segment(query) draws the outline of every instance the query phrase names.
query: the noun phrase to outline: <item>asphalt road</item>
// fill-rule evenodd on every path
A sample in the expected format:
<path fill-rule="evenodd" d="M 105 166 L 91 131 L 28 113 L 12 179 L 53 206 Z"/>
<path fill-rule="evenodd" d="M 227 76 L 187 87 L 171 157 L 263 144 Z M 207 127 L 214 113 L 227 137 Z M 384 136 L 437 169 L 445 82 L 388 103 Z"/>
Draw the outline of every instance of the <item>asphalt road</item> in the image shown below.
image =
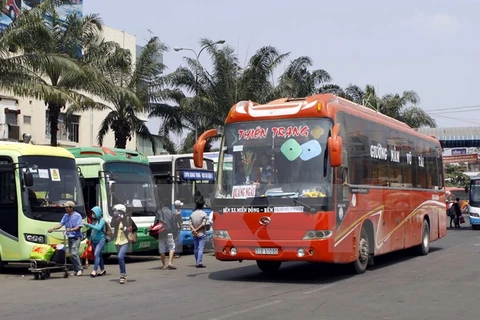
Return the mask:
<path fill-rule="evenodd" d="M 283 265 L 278 275 L 268 276 L 261 273 L 253 262 L 217 262 L 211 253 L 205 256 L 206 269 L 195 269 L 192 255 L 174 260 L 178 270 L 161 270 L 159 257 L 133 257 L 127 265 L 128 281 L 125 285 L 118 284 L 118 269 L 115 258 L 111 258 L 107 267 L 108 276 L 93 278 L 88 276 L 63 278 L 61 273 L 53 274 L 50 279 L 35 281 L 27 269 L 8 267 L 6 274 L 0 275 L 0 319 L 91 319 L 114 320 L 133 319 L 219 319 L 237 320 L 242 319 L 386 319 L 442 320 L 479 319 L 478 298 L 480 291 L 480 231 L 473 231 L 466 225 L 460 230 L 449 230 L 447 237 L 433 243 L 430 254 L 425 257 L 417 257 L 406 252 L 384 256 L 376 259 L 376 264 L 363 275 L 351 276 L 337 266 L 297 263 L 288 263 Z"/>

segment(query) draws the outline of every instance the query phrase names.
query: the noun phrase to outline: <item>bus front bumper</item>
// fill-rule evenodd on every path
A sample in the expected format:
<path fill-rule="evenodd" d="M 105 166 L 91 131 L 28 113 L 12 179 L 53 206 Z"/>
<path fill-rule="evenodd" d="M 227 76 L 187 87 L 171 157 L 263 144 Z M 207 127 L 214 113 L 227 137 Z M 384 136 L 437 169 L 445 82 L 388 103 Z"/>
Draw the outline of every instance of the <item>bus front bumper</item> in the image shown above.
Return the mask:
<path fill-rule="evenodd" d="M 215 256 L 217 260 L 223 261 L 246 260 L 265 260 L 288 261 L 307 261 L 324 262 L 347 263 L 354 260 L 354 255 L 350 252 L 337 252 L 331 248 L 331 242 L 329 239 L 319 240 L 289 240 L 273 241 L 251 240 L 234 240 L 236 241 L 214 238 Z"/>
<path fill-rule="evenodd" d="M 477 217 L 469 216 L 469 220 L 471 225 L 480 225 L 480 217 Z"/>

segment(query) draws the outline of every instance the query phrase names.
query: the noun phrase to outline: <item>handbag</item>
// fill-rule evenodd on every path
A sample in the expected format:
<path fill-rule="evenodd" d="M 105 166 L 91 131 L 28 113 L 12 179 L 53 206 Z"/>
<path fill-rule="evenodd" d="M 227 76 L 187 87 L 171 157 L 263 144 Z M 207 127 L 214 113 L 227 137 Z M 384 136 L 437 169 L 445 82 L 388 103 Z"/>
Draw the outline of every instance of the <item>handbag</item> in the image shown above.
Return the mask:
<path fill-rule="evenodd" d="M 150 226 L 149 235 L 154 238 L 158 238 L 160 234 L 162 234 L 167 230 L 163 221 L 159 221 L 154 225 Z"/>
<path fill-rule="evenodd" d="M 459 223 L 465 223 L 465 220 L 463 216 L 460 216 L 459 221 Z"/>
<path fill-rule="evenodd" d="M 105 220 L 105 235 L 106 241 L 107 243 L 112 240 L 113 236 L 113 232 L 111 227 L 109 223 Z"/>
<path fill-rule="evenodd" d="M 136 232 L 129 232 L 127 236 L 129 241 L 133 243 L 135 243 L 139 240 L 138 239 Z"/>

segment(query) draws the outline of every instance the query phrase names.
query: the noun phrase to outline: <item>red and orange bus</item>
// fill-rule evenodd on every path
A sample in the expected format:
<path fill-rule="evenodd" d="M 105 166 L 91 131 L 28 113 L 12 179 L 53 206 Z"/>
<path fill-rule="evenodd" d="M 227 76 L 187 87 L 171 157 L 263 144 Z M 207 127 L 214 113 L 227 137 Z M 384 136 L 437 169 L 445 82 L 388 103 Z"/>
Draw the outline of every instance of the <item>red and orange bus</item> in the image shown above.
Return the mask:
<path fill-rule="evenodd" d="M 321 94 L 299 99 L 280 99 L 262 105 L 249 101 L 238 102 L 230 110 L 222 133 L 213 128 L 200 136 L 194 147 L 195 164 L 202 164 L 204 147 L 207 139 L 222 136 L 219 158 L 216 190 L 213 199 L 215 256 L 220 261 L 254 260 L 263 272 L 277 271 L 283 261 L 306 261 L 350 264 L 354 273 L 363 273 L 376 256 L 403 249 L 415 247 L 422 256 L 428 254 L 431 242 L 446 235 L 445 194 L 441 145 L 437 139 L 419 133 L 403 123 L 362 106 L 330 94 Z M 233 163 L 225 180 L 223 161 L 228 157 Z"/>

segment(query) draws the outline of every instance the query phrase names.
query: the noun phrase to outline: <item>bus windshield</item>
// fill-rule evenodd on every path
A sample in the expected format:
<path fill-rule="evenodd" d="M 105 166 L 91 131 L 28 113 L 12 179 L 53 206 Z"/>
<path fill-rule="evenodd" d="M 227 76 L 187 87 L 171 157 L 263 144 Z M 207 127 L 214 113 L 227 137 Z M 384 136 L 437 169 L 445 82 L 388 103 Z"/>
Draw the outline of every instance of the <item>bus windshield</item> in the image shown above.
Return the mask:
<path fill-rule="evenodd" d="M 108 162 L 104 164 L 104 169 L 107 174 L 112 174 L 108 178 L 115 180 L 114 188 L 112 184 L 107 184 L 108 192 L 108 207 L 111 209 L 116 204 L 124 204 L 129 212 L 134 216 L 156 215 L 157 205 L 153 181 L 150 169 L 148 165 L 130 162 Z"/>
<path fill-rule="evenodd" d="M 74 159 L 46 156 L 23 156 L 19 158 L 19 162 L 25 164 L 32 174 L 34 181 L 33 186 L 26 188 L 22 195 L 24 205 L 27 209 L 25 214 L 39 220 L 50 221 L 60 221 L 65 212 L 63 207 L 66 201 L 74 201 L 75 205 L 75 210 L 85 217 L 85 212 L 83 195 L 78 176 L 77 168 Z"/>
<path fill-rule="evenodd" d="M 469 201 L 469 205 L 473 207 L 480 207 L 480 179 L 472 179 L 470 185 Z"/>
<path fill-rule="evenodd" d="M 275 198 L 315 198 L 314 202 L 323 202 L 332 195 L 332 180 L 331 169 L 328 163 L 327 138 L 332 125 L 330 119 L 290 119 L 288 120 L 260 121 L 230 124 L 226 126 L 221 153 L 218 165 L 218 179 L 219 183 L 215 197 L 219 199 Z M 231 159 L 231 165 L 223 165 L 229 162 L 225 159 Z"/>
<path fill-rule="evenodd" d="M 206 207 L 211 207 L 210 199 L 211 193 L 212 195 L 215 180 L 214 169 L 213 171 L 214 165 L 212 159 L 204 159 L 205 164 L 203 169 L 199 169 L 194 167 L 192 158 L 177 158 L 175 164 L 176 171 L 175 174 L 177 182 L 175 186 L 174 200 L 180 200 L 188 208 L 193 208 L 195 205 L 195 198 L 199 196 L 203 196 Z"/>

